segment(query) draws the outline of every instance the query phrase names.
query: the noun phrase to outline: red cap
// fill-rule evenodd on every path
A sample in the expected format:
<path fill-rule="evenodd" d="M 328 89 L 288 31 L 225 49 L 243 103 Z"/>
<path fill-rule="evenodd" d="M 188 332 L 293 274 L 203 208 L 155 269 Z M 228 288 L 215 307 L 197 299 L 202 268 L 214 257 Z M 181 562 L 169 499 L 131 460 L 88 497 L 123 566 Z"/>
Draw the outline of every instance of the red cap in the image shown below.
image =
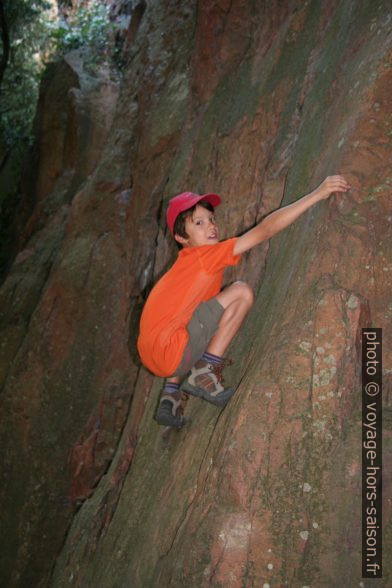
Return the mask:
<path fill-rule="evenodd" d="M 184 192 L 170 199 L 166 214 L 167 223 L 172 234 L 174 234 L 174 226 L 177 216 L 182 212 L 190 208 L 201 200 L 205 200 L 215 207 L 221 203 L 221 199 L 219 195 L 212 193 L 201 195 L 190 192 Z"/>

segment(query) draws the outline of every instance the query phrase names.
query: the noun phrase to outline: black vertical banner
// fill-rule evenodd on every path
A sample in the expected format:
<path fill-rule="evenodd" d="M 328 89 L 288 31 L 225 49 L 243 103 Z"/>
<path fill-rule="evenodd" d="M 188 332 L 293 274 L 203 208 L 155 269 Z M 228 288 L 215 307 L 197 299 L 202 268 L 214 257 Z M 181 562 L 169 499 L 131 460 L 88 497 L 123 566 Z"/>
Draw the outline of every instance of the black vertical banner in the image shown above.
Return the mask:
<path fill-rule="evenodd" d="M 382 328 L 362 328 L 362 335 L 362 578 L 382 578 L 382 573 Z"/>

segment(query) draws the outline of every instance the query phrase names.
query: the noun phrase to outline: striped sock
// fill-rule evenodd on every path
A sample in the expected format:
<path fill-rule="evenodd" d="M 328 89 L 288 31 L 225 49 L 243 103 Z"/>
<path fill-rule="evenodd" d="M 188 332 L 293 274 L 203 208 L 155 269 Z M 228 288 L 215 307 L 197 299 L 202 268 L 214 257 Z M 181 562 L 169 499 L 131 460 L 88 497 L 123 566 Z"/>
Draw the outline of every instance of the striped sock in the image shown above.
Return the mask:
<path fill-rule="evenodd" d="M 166 382 L 164 388 L 163 392 L 166 394 L 175 394 L 179 392 L 179 385 L 178 383 Z"/>
<path fill-rule="evenodd" d="M 208 352 L 204 352 L 201 359 L 213 364 L 218 365 L 221 363 L 223 358 L 219 356 L 212 354 Z"/>

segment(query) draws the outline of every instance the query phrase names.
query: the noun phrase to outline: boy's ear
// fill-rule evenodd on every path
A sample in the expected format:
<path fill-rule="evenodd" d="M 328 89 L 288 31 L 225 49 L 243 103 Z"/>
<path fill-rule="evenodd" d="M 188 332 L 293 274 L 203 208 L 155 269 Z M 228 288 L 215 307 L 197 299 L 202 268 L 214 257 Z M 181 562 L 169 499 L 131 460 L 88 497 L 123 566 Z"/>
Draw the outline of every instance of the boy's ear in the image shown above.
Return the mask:
<path fill-rule="evenodd" d="M 182 245 L 186 245 L 188 241 L 188 240 L 181 236 L 176 233 L 174 235 L 174 239 L 179 243 Z"/>

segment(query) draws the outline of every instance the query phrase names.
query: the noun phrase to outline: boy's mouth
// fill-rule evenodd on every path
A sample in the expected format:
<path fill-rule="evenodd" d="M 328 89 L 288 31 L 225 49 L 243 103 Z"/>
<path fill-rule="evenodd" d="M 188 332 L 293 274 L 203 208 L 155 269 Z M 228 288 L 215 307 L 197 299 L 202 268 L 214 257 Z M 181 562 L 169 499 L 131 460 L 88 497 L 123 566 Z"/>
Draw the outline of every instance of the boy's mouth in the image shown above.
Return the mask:
<path fill-rule="evenodd" d="M 217 239 L 218 236 L 216 232 L 212 233 L 211 233 L 208 238 L 211 239 Z"/>

